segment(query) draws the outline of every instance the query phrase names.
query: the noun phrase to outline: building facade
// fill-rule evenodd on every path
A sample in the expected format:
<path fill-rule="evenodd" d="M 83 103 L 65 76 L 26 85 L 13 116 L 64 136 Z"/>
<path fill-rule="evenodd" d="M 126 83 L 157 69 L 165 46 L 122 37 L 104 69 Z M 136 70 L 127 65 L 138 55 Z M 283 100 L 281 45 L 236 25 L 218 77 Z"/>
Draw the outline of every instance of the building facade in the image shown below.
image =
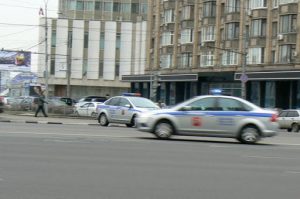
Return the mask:
<path fill-rule="evenodd" d="M 129 90 L 131 84 L 120 81 L 122 75 L 135 74 L 143 74 L 146 63 L 146 31 L 147 25 L 146 20 L 147 0 L 124 0 L 120 1 L 106 0 L 95 0 L 91 1 L 83 0 L 61 0 L 59 3 L 59 19 L 51 19 L 47 18 L 47 28 L 45 28 L 46 17 L 40 18 L 40 39 L 38 65 L 39 82 L 44 83 L 48 82 L 48 96 L 64 96 L 68 95 L 75 98 L 90 95 L 118 95 Z M 47 38 L 48 64 L 48 70 L 46 69 L 45 42 L 45 38 Z M 45 33 L 47 29 L 47 37 Z M 48 71 L 48 75 L 44 74 Z"/>
<path fill-rule="evenodd" d="M 131 83 L 131 90 L 140 90 L 144 96 L 151 96 L 156 100 L 160 100 L 170 105 L 183 101 L 196 95 L 209 94 L 212 89 L 222 89 L 226 94 L 238 96 L 242 95 L 242 82 L 244 82 L 246 98 L 254 103 L 264 107 L 274 107 L 283 108 L 300 107 L 300 62 L 299 58 L 300 52 L 300 2 L 296 0 L 149 0 L 148 14 L 147 59 L 145 74 L 135 74 L 122 76 L 122 80 Z"/>

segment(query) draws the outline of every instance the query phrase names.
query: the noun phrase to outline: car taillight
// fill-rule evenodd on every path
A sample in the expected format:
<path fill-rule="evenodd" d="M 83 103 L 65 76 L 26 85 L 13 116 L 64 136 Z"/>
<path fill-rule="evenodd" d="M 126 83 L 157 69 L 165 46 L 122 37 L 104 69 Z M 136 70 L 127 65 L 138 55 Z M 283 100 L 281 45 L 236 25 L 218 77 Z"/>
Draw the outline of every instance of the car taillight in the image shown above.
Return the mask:
<path fill-rule="evenodd" d="M 272 114 L 271 118 L 270 119 L 271 122 L 277 122 L 278 116 L 277 114 Z"/>

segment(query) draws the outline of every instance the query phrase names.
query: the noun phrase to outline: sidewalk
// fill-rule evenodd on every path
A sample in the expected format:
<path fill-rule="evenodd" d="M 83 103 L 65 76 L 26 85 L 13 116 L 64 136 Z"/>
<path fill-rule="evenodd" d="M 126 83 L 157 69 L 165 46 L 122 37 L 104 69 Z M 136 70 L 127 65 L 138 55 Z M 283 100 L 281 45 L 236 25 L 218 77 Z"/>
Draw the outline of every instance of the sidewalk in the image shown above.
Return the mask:
<path fill-rule="evenodd" d="M 34 117 L 34 113 L 30 112 L 16 113 L 14 113 L 5 112 L 0 114 L 0 122 L 30 123 L 51 124 L 74 124 L 79 125 L 77 124 L 86 125 L 99 125 L 99 124 L 96 118 L 68 116 L 60 115 L 51 115 L 50 113 L 49 117 L 45 117 L 41 116 L 37 117 Z"/>

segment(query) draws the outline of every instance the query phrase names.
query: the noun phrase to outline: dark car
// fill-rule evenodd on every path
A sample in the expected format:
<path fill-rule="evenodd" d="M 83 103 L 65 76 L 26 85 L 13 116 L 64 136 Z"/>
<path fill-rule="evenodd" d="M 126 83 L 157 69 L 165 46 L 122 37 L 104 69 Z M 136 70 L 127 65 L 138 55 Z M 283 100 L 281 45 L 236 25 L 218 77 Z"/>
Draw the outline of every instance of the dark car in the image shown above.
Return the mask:
<path fill-rule="evenodd" d="M 4 110 L 4 100 L 3 102 L 4 98 L 5 97 L 0 96 L 0 112 L 1 114 Z"/>
<path fill-rule="evenodd" d="M 77 103 L 77 100 L 67 97 L 51 97 L 51 99 L 56 99 L 61 101 L 70 106 L 72 106 Z"/>

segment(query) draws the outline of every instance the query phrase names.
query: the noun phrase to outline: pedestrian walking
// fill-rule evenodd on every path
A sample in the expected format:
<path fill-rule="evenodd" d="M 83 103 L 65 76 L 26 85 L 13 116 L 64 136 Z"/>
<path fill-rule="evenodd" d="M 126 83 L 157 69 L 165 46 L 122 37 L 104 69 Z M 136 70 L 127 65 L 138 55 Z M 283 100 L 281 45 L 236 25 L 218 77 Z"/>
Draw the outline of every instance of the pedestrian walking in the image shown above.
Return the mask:
<path fill-rule="evenodd" d="M 45 111 L 44 106 L 45 103 L 49 104 L 47 103 L 49 102 L 45 101 L 45 97 L 42 91 L 41 93 L 40 91 L 39 96 L 37 100 L 37 103 L 38 107 L 35 113 L 35 117 L 37 117 L 39 112 L 42 111 L 42 112 L 44 116 L 44 117 L 48 117 L 48 116 Z"/>

